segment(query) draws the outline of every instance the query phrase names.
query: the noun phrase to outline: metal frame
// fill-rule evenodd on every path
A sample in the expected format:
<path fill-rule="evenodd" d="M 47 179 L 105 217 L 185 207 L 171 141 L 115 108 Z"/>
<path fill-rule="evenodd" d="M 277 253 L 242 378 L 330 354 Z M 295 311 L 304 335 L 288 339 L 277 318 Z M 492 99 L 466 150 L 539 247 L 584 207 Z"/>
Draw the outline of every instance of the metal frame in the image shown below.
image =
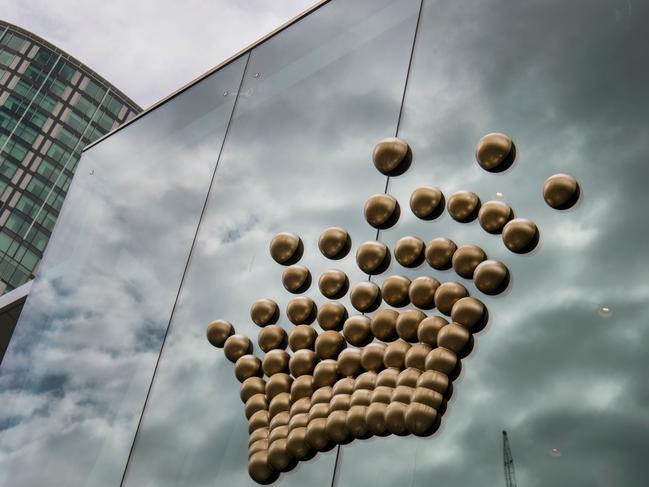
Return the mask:
<path fill-rule="evenodd" d="M 165 103 L 169 101 L 220 69 L 231 63 L 292 25 L 317 10 L 332 0 L 321 0 L 295 17 L 289 20 L 272 31 L 217 65 L 170 94 L 163 98 L 132 118 L 95 141 L 84 148 L 82 152 L 86 151 L 110 136 L 126 127 L 140 118 L 146 115 Z"/>

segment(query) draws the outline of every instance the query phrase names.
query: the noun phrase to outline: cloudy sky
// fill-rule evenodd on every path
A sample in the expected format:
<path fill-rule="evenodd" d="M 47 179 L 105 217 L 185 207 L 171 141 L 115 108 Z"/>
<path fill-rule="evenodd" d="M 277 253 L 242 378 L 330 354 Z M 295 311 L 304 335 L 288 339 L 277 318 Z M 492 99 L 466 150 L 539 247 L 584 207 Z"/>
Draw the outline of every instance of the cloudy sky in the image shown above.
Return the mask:
<path fill-rule="evenodd" d="M 39 0 L 27 2 L 20 0 L 3 0 L 0 17 L 36 33 L 69 53 L 101 74 L 145 108 L 224 60 L 314 4 L 316 0 L 244 0 L 235 2 L 224 0 L 189 0 L 182 2 L 170 0 L 117 0 L 111 1 Z"/>

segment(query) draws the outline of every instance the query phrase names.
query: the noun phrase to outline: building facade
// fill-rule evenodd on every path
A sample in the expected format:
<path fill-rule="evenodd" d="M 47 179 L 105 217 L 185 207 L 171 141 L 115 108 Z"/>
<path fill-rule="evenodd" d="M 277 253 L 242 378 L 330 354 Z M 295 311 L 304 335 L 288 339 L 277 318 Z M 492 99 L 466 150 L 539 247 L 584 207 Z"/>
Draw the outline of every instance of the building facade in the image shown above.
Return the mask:
<path fill-rule="evenodd" d="M 140 107 L 106 80 L 71 56 L 39 37 L 14 25 L 0 21 L 0 291 L 5 292 L 21 285 L 34 277 L 59 214 L 83 148 L 141 111 Z"/>
<path fill-rule="evenodd" d="M 621 1 L 547 0 L 539 3 L 502 0 L 327 0 L 188 85 L 85 150 L 48 250 L 0 369 L 0 486 L 254 486 L 259 481 L 283 486 L 534 485 L 601 487 L 646 485 L 649 344 L 648 233 L 646 224 L 647 120 L 646 3 Z"/>

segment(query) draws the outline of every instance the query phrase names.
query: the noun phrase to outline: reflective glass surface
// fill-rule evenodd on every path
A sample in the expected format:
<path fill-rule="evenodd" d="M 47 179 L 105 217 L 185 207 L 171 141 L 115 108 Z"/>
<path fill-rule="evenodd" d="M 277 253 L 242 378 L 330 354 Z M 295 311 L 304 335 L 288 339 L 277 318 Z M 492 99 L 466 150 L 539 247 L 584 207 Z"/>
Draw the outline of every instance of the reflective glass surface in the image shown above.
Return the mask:
<path fill-rule="evenodd" d="M 33 288 L 0 369 L 0 485 L 10 487 L 44 485 L 91 486 L 119 485 L 176 296 L 235 99 L 222 94 L 227 91 L 237 91 L 245 63 L 241 58 L 85 153 L 43 264 L 43 270 Z"/>
<path fill-rule="evenodd" d="M 325 228 L 339 225 L 349 231 L 354 245 L 375 238 L 376 231 L 365 223 L 362 209 L 367 196 L 384 191 L 386 180 L 372 165 L 371 154 L 375 142 L 395 132 L 420 2 L 411 0 L 387 1 L 364 0 L 355 2 L 333 1 L 253 50 L 216 174 L 216 176 L 158 370 L 127 475 L 128 486 L 255 485 L 247 473 L 248 426 L 232 364 L 205 340 L 206 325 L 217 318 L 231 321 L 238 332 L 249 336 L 255 343 L 259 328 L 250 321 L 250 306 L 261 297 L 274 299 L 282 310 L 279 324 L 289 332 L 294 328 L 283 312 L 291 296 L 282 286 L 281 276 L 284 268 L 273 261 L 268 250 L 271 238 L 280 231 L 299 233 L 305 246 L 301 263 L 309 268 L 313 281 L 306 294 L 320 303 L 326 301 L 318 291 L 317 281 L 322 272 L 332 267 L 346 271 L 352 283 L 367 279 L 355 266 L 353 252 L 341 260 L 327 261 L 318 250 L 318 237 Z M 278 480 L 281 485 L 331 486 L 336 449 L 304 462 Z"/>
<path fill-rule="evenodd" d="M 484 202 L 498 198 L 512 206 L 516 216 L 535 221 L 542 237 L 537 250 L 522 256 L 507 251 L 499 235 L 488 235 L 477 223 L 459 224 L 445 214 L 433 222 L 418 220 L 408 209 L 394 228 L 381 232 L 380 239 L 392 247 L 401 236 L 415 235 L 427 242 L 436 237 L 449 237 L 459 245 L 472 243 L 481 246 L 489 257 L 507 264 L 512 276 L 510 288 L 500 296 L 486 297 L 469 281 L 450 271 L 436 271 L 425 264 L 411 271 L 394 264 L 378 281 L 391 274 L 431 275 L 442 281 L 457 280 L 490 308 L 490 323 L 475 338 L 475 347 L 465 362 L 439 431 L 427 439 L 389 437 L 354 443 L 342 448 L 338 486 L 381 485 L 423 485 L 486 486 L 504 485 L 502 429 L 508 431 L 519 486 L 646 486 L 649 388 L 647 381 L 649 331 L 648 246 L 647 206 L 648 146 L 647 91 L 649 76 L 646 58 L 648 4 L 637 1 L 571 1 L 513 2 L 501 0 L 425 1 L 399 135 L 412 145 L 414 160 L 408 173 L 390 180 L 388 191 L 407 209 L 411 191 L 422 185 L 439 186 L 447 197 L 457 190 L 474 190 Z M 517 147 L 517 160 L 508 172 L 488 174 L 476 164 L 474 150 L 480 138 L 491 131 L 510 134 Z M 570 173 L 581 183 L 582 198 L 572 210 L 554 211 L 542 200 L 543 181 L 555 173 Z"/>

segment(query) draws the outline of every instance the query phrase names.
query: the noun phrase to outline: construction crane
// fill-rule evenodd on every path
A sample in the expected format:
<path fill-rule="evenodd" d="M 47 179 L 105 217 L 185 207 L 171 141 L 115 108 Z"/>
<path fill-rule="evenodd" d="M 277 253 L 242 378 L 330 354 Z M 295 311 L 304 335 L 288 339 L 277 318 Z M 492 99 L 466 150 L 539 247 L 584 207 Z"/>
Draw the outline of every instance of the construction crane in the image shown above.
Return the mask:
<path fill-rule="evenodd" d="M 517 487 L 513 457 L 512 456 L 508 438 L 506 431 L 503 431 L 503 446 L 504 468 L 506 483 L 506 487 Z"/>

